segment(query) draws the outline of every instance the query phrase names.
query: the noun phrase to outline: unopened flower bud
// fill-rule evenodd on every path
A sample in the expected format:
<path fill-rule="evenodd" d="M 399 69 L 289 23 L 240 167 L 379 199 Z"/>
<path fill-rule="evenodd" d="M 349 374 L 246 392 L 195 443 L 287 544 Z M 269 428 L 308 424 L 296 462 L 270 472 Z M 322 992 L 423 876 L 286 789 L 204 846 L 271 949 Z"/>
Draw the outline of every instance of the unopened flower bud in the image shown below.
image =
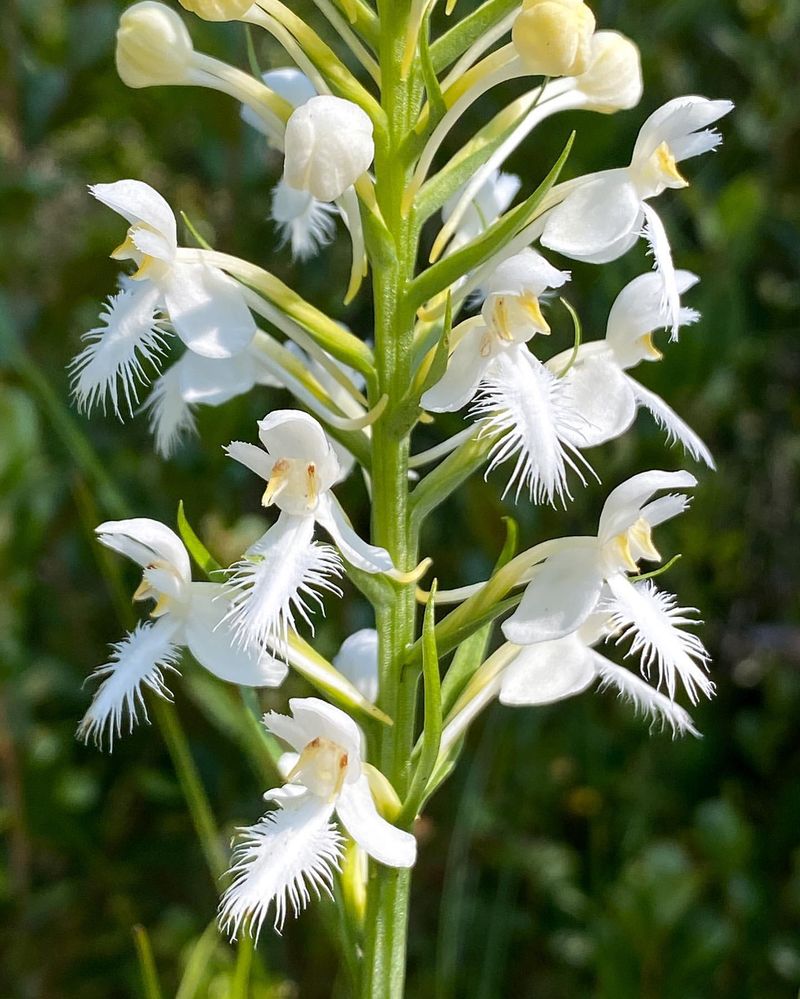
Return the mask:
<path fill-rule="evenodd" d="M 528 0 L 512 26 L 512 43 L 529 72 L 550 77 L 575 76 L 584 72 L 589 65 L 591 40 L 595 27 L 595 19 L 590 9 L 580 0 Z"/>
<path fill-rule="evenodd" d="M 588 69 L 578 78 L 577 87 L 589 98 L 591 110 L 607 113 L 633 108 L 641 99 L 643 87 L 639 50 L 635 43 L 623 35 L 613 31 L 600 31 L 593 36 L 591 46 L 591 60 Z"/>
<path fill-rule="evenodd" d="M 253 0 L 180 0 L 181 5 L 187 10 L 206 20 L 213 21 L 228 21 L 238 19 L 253 6 Z"/>
<path fill-rule="evenodd" d="M 186 83 L 194 51 L 191 38 L 181 18 L 167 6 L 150 0 L 144 0 L 126 10 L 121 16 L 117 32 L 116 65 L 119 76 L 126 85 L 132 88 L 141 88 L 158 85 L 173 85 Z"/>
<path fill-rule="evenodd" d="M 349 101 L 331 95 L 321 95 L 311 99 L 293 112 L 286 125 L 284 179 L 293 188 L 307 191 L 320 201 L 329 202 L 339 197 L 369 168 L 374 156 L 373 126 L 370 118 L 361 108 Z"/>

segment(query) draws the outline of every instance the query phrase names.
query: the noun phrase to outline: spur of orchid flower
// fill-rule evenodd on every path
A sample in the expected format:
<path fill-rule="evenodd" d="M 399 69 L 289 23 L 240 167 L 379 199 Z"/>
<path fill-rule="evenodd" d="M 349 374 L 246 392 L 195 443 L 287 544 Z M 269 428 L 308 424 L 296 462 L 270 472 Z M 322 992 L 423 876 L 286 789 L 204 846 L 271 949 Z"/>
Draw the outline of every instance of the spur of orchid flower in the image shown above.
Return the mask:
<path fill-rule="evenodd" d="M 236 647 L 226 618 L 229 608 L 227 593 L 221 583 L 192 581 L 189 554 L 179 537 L 165 525 L 146 517 L 102 523 L 96 530 L 99 542 L 130 559 L 143 568 L 142 580 L 133 597 L 134 601 L 155 601 L 148 622 L 141 623 L 120 642 L 114 645 L 110 661 L 93 672 L 92 678 L 103 679 L 78 729 L 78 737 L 113 747 L 114 739 L 121 737 L 125 721 L 131 732 L 141 712 L 147 720 L 143 687 L 171 700 L 165 674 L 176 673 L 181 647 L 186 647 L 198 662 L 210 672 L 228 682 L 246 686 L 280 686 L 287 673 L 287 665 L 265 651 Z"/>
<path fill-rule="evenodd" d="M 371 857 L 385 866 L 411 868 L 416 858 L 415 836 L 391 824 L 379 811 L 376 796 L 389 809 L 399 811 L 399 803 L 384 776 L 364 761 L 364 738 L 358 726 L 345 712 L 315 697 L 289 699 L 290 716 L 270 712 L 262 719 L 267 730 L 292 747 L 279 761 L 279 769 L 286 783 L 265 793 L 264 798 L 278 806 L 265 814 L 257 824 L 241 829 L 230 873 L 233 879 L 220 901 L 220 926 L 235 940 L 244 927 L 257 939 L 270 907 L 274 906 L 274 926 L 280 931 L 290 902 L 296 915 L 309 902 L 309 889 L 332 895 L 334 871 L 338 870 L 344 840 L 331 820 L 334 813 L 348 835 Z"/>
<path fill-rule="evenodd" d="M 337 456 L 319 423 L 310 415 L 294 410 L 276 410 L 259 422 L 259 435 L 263 448 L 244 442 L 232 442 L 225 451 L 268 483 L 262 497 L 263 506 L 277 506 L 280 511 L 278 520 L 233 568 L 234 574 L 227 584 L 232 606 L 227 617 L 240 643 L 264 648 L 269 643 L 282 644 L 298 613 L 311 627 L 307 597 L 322 605 L 317 589 L 339 591 L 331 580 L 340 574 L 341 560 L 333 547 L 313 541 L 316 523 L 331 536 L 343 558 L 351 565 L 367 573 L 389 573 L 395 569 L 387 550 L 364 542 L 353 529 L 331 490 L 341 473 Z"/>

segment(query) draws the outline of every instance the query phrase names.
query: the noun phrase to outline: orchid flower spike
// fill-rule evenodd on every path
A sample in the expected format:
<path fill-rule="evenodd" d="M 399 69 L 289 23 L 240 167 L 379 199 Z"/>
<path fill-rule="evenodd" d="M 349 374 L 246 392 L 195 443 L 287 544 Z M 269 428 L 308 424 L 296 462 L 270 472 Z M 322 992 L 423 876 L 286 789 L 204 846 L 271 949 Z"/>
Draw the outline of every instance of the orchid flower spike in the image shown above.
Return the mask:
<path fill-rule="evenodd" d="M 231 872 L 233 880 L 221 899 L 219 916 L 221 928 L 235 940 L 243 928 L 257 939 L 270 909 L 274 904 L 274 928 L 280 933 L 290 901 L 296 917 L 309 901 L 311 891 L 333 895 L 333 876 L 342 858 L 343 838 L 331 820 L 334 813 L 348 835 L 372 858 L 387 866 L 409 869 L 416 860 L 415 836 L 394 826 L 380 815 L 370 783 L 371 768 L 363 761 L 363 735 L 354 721 L 341 710 L 313 697 L 289 700 L 291 716 L 270 712 L 263 718 L 266 729 L 292 747 L 278 763 L 286 785 L 266 791 L 265 800 L 275 802 L 278 807 L 266 813 L 257 824 L 241 829 L 241 840 L 235 850 Z"/>
<path fill-rule="evenodd" d="M 606 336 L 603 341 L 581 344 L 573 360 L 573 350 L 567 350 L 547 362 L 548 369 L 557 375 L 570 365 L 564 380 L 571 390 L 573 402 L 587 421 L 582 435 L 588 447 L 619 437 L 633 423 L 638 405 L 644 407 L 666 431 L 670 442 L 679 441 L 691 456 L 713 468 L 714 464 L 711 454 L 701 439 L 668 405 L 660 396 L 641 385 L 627 372 L 643 361 L 658 361 L 663 356 L 653 343 L 653 334 L 656 329 L 669 326 L 671 319 L 664 306 L 659 275 L 649 272 L 636 278 L 620 292 L 609 313 Z M 677 289 L 681 295 L 697 284 L 698 278 L 689 271 L 678 270 L 675 275 Z M 679 326 L 691 325 L 700 315 L 693 309 L 681 306 L 679 312 Z"/>
<path fill-rule="evenodd" d="M 571 258 L 599 264 L 617 259 L 635 244 L 642 234 L 646 234 L 652 249 L 655 264 L 663 283 L 663 295 L 673 330 L 679 326 L 679 298 L 668 239 L 660 219 L 648 202 L 668 188 L 683 188 L 689 183 L 678 170 L 678 163 L 716 148 L 722 140 L 719 132 L 707 127 L 731 111 L 734 106 L 730 101 L 689 96 L 673 99 L 654 112 L 642 126 L 628 167 L 591 174 L 569 183 L 565 199 L 548 213 L 541 238 L 541 244 Z"/>
<path fill-rule="evenodd" d="M 652 543 L 652 528 L 686 510 L 689 500 L 684 494 L 672 494 L 649 500 L 656 491 L 694 486 L 697 480 L 687 472 L 648 471 L 632 477 L 611 492 L 602 510 L 597 537 L 563 538 L 541 566 L 535 568 L 517 610 L 501 627 L 506 638 L 515 644 L 528 645 L 556 640 L 576 631 L 598 609 L 612 616 L 615 630 L 634 636 L 634 650 L 642 653 L 643 670 L 648 671 L 652 663 L 658 667 L 658 684 L 665 682 L 670 699 L 675 696 L 676 676 L 680 677 L 693 704 L 698 700 L 698 690 L 710 697 L 713 687 L 704 669 L 708 657 L 697 636 L 682 631 L 677 625 L 689 623 L 686 609 L 676 607 L 674 598 L 651 587 L 636 587 L 625 574 L 636 573 L 641 559 L 659 562 L 662 558 Z"/>
<path fill-rule="evenodd" d="M 166 348 L 166 321 L 192 352 L 208 358 L 229 358 L 247 349 L 257 330 L 238 283 L 214 266 L 181 260 L 178 247 L 176 218 L 164 198 L 150 186 L 137 180 L 123 180 L 115 183 L 95 185 L 89 189 L 94 197 L 124 217 L 130 225 L 125 239 L 111 254 L 115 260 L 132 260 L 138 269 L 109 302 L 101 315 L 102 325 L 83 335 L 88 344 L 71 362 L 72 391 L 80 408 L 87 411 L 110 398 L 116 415 L 120 416 L 121 395 L 131 413 L 138 398 L 139 385 L 149 382 L 148 365 L 157 370 Z"/>
<path fill-rule="evenodd" d="M 251 344 L 242 352 L 230 358 L 210 358 L 188 351 L 156 380 L 143 408 L 147 411 L 157 453 L 165 458 L 171 457 L 185 435 L 195 432 L 194 410 L 198 405 L 219 406 L 250 391 L 256 386 L 282 387 L 282 383 L 264 363 L 263 355 Z"/>
<path fill-rule="evenodd" d="M 542 313 L 539 299 L 548 289 L 561 287 L 569 278 L 568 272 L 558 270 L 533 249 L 527 249 L 501 263 L 486 283 L 481 323 L 469 329 L 457 343 L 450 356 L 444 376 L 422 396 L 421 405 L 432 412 L 456 411 L 469 403 L 500 355 L 528 341 L 536 334 L 549 334 L 550 328 Z"/>
<path fill-rule="evenodd" d="M 247 551 L 244 558 L 234 566 L 235 574 L 227 584 L 232 604 L 228 617 L 241 645 L 284 645 L 289 628 L 294 628 L 296 612 L 310 625 L 307 596 L 322 605 L 317 589 L 339 591 L 331 579 L 340 573 L 340 557 L 329 545 L 313 542 L 315 524 L 319 524 L 331 536 L 346 562 L 367 573 L 388 573 L 395 569 L 387 550 L 364 542 L 353 529 L 339 503 L 330 491 L 341 473 L 337 457 L 321 426 L 313 417 L 295 410 L 276 410 L 259 423 L 259 434 L 263 449 L 249 443 L 231 442 L 225 452 L 268 482 L 262 500 L 264 506 L 276 505 L 281 512 L 275 524 Z"/>
<path fill-rule="evenodd" d="M 245 686 L 279 686 L 288 672 L 285 663 L 264 652 L 255 652 L 235 647 L 232 632 L 225 620 L 229 607 L 223 584 L 192 581 L 189 555 L 179 537 L 165 525 L 150 519 L 140 518 L 102 523 L 96 530 L 100 543 L 132 560 L 143 568 L 142 582 L 133 595 L 134 601 L 154 600 L 149 622 L 141 623 L 114 647 L 109 663 L 95 670 L 91 678 L 103 679 L 78 729 L 78 738 L 113 748 L 114 739 L 121 737 L 125 725 L 131 732 L 141 713 L 147 721 L 144 687 L 167 699 L 171 699 L 166 674 L 178 672 L 179 649 L 185 646 L 202 666 L 223 680 Z"/>

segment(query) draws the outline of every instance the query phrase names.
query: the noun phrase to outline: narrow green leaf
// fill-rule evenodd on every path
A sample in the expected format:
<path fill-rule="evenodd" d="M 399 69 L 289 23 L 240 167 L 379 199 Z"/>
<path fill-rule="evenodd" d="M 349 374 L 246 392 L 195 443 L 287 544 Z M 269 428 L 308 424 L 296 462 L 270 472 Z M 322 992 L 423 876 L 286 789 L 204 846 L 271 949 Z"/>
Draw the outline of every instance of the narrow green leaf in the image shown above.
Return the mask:
<path fill-rule="evenodd" d="M 256 943 L 252 935 L 248 933 L 242 933 L 237 942 L 237 955 L 232 984 L 229 993 L 229 999 L 250 999 L 250 979 Z"/>
<path fill-rule="evenodd" d="M 453 62 L 494 25 L 519 5 L 519 0 L 489 0 L 464 17 L 453 27 L 442 35 L 431 47 L 431 58 L 435 71 L 439 72 Z"/>
<path fill-rule="evenodd" d="M 449 713 L 466 684 L 485 658 L 493 629 L 493 620 L 478 629 L 468 638 L 459 644 L 452 662 L 445 675 L 442 685 L 442 709 L 445 716 Z M 516 555 L 518 548 L 519 529 L 515 519 L 505 516 L 506 534 L 504 544 L 493 570 L 492 576 L 505 565 Z"/>
<path fill-rule="evenodd" d="M 410 788 L 397 822 L 401 825 L 412 822 L 416 815 L 437 762 L 441 740 L 443 722 L 438 654 L 435 631 L 435 597 L 437 585 L 434 579 L 424 614 L 422 636 L 422 665 L 424 692 L 424 725 L 419 756 Z"/>
<path fill-rule="evenodd" d="M 189 523 L 185 513 L 184 502 L 180 499 L 177 516 L 177 524 L 181 538 L 190 554 L 200 569 L 210 578 L 213 573 L 217 573 L 223 568 L 211 555 Z"/>
<path fill-rule="evenodd" d="M 474 438 L 461 445 L 422 479 L 411 494 L 412 514 L 414 524 L 418 527 L 429 514 L 435 509 L 456 489 L 485 462 L 495 439 L 489 435 L 479 438 Z"/>
<path fill-rule="evenodd" d="M 435 350 L 432 360 L 418 390 L 420 397 L 429 388 L 436 384 L 445 374 L 448 363 L 450 351 L 450 338 L 452 331 L 453 311 L 452 296 L 448 290 L 445 309 L 443 329 Z"/>
<path fill-rule="evenodd" d="M 408 292 L 408 298 L 413 308 L 417 308 L 451 286 L 467 273 L 473 271 L 500 250 L 505 243 L 532 221 L 540 204 L 557 180 L 570 152 L 575 135 L 573 131 L 553 167 L 535 191 L 521 204 L 503 215 L 470 243 L 434 264 L 413 280 Z"/>
<path fill-rule="evenodd" d="M 195 944 L 188 958 L 184 972 L 175 995 L 175 999 L 197 999 L 203 987 L 208 984 L 209 976 L 208 967 L 216 950 L 220 945 L 220 937 L 216 919 L 213 919 L 209 924 Z"/>
<path fill-rule="evenodd" d="M 428 125 L 429 129 L 435 128 L 436 125 L 446 113 L 446 107 L 437 74 L 432 62 L 430 44 L 430 18 L 433 5 L 429 5 L 423 20 L 419 37 L 419 51 L 422 74 L 429 106 L 429 112 Z"/>
<path fill-rule="evenodd" d="M 154 958 L 148 934 L 144 927 L 136 924 L 133 928 L 133 934 L 145 998 L 148 999 L 163 999 Z"/>

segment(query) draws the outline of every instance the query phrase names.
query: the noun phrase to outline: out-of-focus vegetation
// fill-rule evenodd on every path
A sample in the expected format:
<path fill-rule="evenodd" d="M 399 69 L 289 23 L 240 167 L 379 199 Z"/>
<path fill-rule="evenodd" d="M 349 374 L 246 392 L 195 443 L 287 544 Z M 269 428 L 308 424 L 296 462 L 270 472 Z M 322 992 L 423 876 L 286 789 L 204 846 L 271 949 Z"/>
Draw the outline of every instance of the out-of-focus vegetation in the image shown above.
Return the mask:
<path fill-rule="evenodd" d="M 665 582 L 703 610 L 719 696 L 696 713 L 705 738 L 677 743 L 653 733 L 612 697 L 589 695 L 541 711 L 493 708 L 471 734 L 460 770 L 433 803 L 419 830 L 424 845 L 415 877 L 409 996 L 460 997 L 785 997 L 800 986 L 800 627 L 798 623 L 798 462 L 800 458 L 799 97 L 796 56 L 800 8 L 794 0 L 605 0 L 594 4 L 600 24 L 631 34 L 642 47 L 647 91 L 641 108 L 610 118 L 580 115 L 550 121 L 511 161 L 529 187 L 542 175 L 572 125 L 579 128 L 570 174 L 622 164 L 645 115 L 671 96 L 690 92 L 736 100 L 721 153 L 688 164 L 693 187 L 661 199 L 678 263 L 703 276 L 691 299 L 704 318 L 644 376 L 708 440 L 720 467 L 716 474 L 702 472 L 692 513 L 659 536 L 663 551 L 685 553 Z M 117 81 L 112 60 L 114 24 L 124 4 L 109 0 L 6 0 L 0 11 L 0 267 L 2 340 L 0 396 L 0 670 L 0 920 L 0 994 L 24 999 L 101 999 L 142 994 L 131 927 L 147 927 L 165 995 L 173 995 L 188 964 L 201 996 L 329 996 L 335 973 L 331 906 L 313 907 L 281 937 L 264 935 L 249 991 L 236 992 L 237 955 L 210 930 L 216 895 L 159 729 L 142 727 L 109 757 L 75 743 L 72 733 L 90 694 L 80 683 L 122 631 L 116 607 L 136 582 L 133 568 L 104 559 L 90 537 L 95 523 L 128 510 L 172 522 L 181 496 L 212 550 L 235 557 L 261 521 L 252 481 L 223 459 L 220 444 L 253 435 L 255 419 L 288 397 L 272 392 L 200 413 L 201 435 L 167 464 L 155 459 L 142 417 L 122 427 L 112 419 L 84 420 L 69 409 L 65 365 L 116 279 L 107 255 L 120 238 L 120 220 L 86 196 L 85 184 L 133 176 L 154 184 L 220 247 L 265 264 L 367 337 L 369 301 L 341 310 L 348 258 L 341 244 L 309 264 L 292 267 L 266 216 L 278 167 L 223 95 L 181 89 L 128 91 Z M 176 688 L 178 713 L 223 834 L 257 817 L 269 776 L 241 734 L 236 692 L 213 684 L 188 664 Z M 477 477 L 431 525 L 426 538 L 443 584 L 480 577 L 502 544 L 502 515 L 511 509 Z M 592 456 L 606 483 L 586 490 L 567 514 L 518 508 L 525 543 L 592 523 L 608 485 L 647 467 L 678 467 L 683 459 L 644 418 L 634 434 Z M 601 336 L 607 308 L 625 281 L 650 265 L 640 248 L 603 269 L 575 266 L 571 297 L 590 336 Z M 190 24 L 198 47 L 245 66 L 245 38 L 239 26 Z M 317 636 L 325 652 L 370 619 L 355 600 L 338 605 Z M 350 507 L 366 518 L 365 496 L 355 481 L 344 489 Z M 267 41 L 257 49 L 263 66 L 285 62 Z"/>

